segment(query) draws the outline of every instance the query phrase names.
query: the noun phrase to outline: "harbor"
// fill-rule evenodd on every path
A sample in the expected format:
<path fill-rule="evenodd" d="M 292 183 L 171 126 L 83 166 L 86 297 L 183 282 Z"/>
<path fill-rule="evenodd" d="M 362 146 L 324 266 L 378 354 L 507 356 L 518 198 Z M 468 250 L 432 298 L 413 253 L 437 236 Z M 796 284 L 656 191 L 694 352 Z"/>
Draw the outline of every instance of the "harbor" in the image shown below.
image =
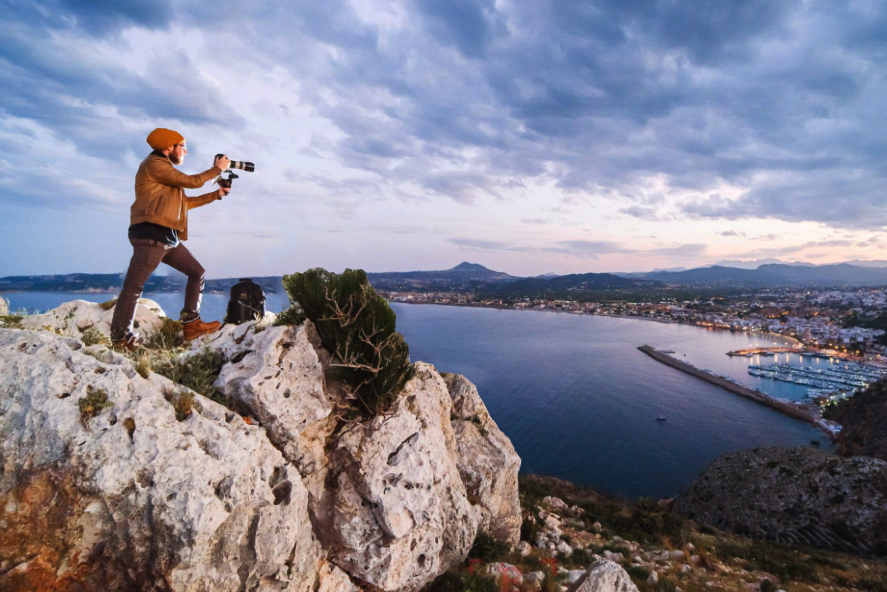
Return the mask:
<path fill-rule="evenodd" d="M 750 388 L 730 378 L 719 375 L 709 370 L 701 369 L 673 357 L 664 350 L 659 350 L 649 345 L 644 345 L 637 348 L 642 352 L 654 359 L 669 366 L 696 377 L 702 380 L 777 411 L 787 416 L 816 426 L 832 437 L 839 431 L 840 426 L 821 417 L 818 405 L 810 404 L 800 404 L 779 400 L 758 390 Z"/>
<path fill-rule="evenodd" d="M 874 366 L 855 363 L 838 362 L 830 364 L 824 368 L 818 368 L 806 366 L 798 366 L 786 363 L 777 363 L 766 365 L 750 365 L 748 371 L 750 375 L 807 387 L 806 401 L 813 403 L 836 401 L 852 395 L 856 390 L 864 388 L 887 375 L 887 369 Z M 820 354 L 805 354 L 809 356 L 817 356 L 826 357 Z"/>

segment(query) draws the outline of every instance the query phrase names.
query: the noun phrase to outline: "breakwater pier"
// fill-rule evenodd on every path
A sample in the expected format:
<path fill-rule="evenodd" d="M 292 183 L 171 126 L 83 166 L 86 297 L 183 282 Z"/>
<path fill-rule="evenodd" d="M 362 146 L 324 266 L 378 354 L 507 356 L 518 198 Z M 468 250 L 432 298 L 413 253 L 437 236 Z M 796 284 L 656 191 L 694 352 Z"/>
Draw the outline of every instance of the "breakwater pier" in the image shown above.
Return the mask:
<path fill-rule="evenodd" d="M 710 371 L 699 369 L 692 365 L 677 359 L 649 345 L 644 345 L 637 348 L 655 360 L 722 388 L 730 392 L 746 398 L 775 410 L 789 417 L 809 423 L 823 430 L 830 436 L 834 436 L 837 429 L 836 424 L 823 419 L 818 412 L 818 408 L 781 401 L 759 391 L 748 387 L 726 377 L 718 375 Z"/>

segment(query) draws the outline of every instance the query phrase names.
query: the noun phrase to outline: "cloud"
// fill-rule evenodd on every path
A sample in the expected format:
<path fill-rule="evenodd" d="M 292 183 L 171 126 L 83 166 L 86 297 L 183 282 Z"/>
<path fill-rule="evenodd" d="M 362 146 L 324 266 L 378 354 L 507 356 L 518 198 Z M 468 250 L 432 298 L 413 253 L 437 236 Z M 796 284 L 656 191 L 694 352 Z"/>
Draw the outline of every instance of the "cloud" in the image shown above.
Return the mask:
<path fill-rule="evenodd" d="M 717 234 L 719 234 L 726 237 L 744 237 L 747 235 L 743 232 L 739 232 L 734 230 L 724 230 L 726 231 L 721 231 Z"/>
<path fill-rule="evenodd" d="M 254 184 L 270 191 L 294 185 L 305 200 L 332 206 L 337 220 L 360 220 L 358 206 L 389 208 L 393 204 L 435 204 L 497 217 L 520 199 L 535 202 L 516 217 L 525 220 L 529 212 L 557 212 L 573 223 L 596 207 L 676 229 L 684 220 L 817 222 L 832 227 L 873 232 L 887 225 L 887 123 L 882 107 L 887 88 L 887 3 L 738 1 L 682 3 L 671 0 L 494 2 L 490 0 L 338 0 L 292 3 L 248 3 L 220 0 L 209 10 L 197 0 L 97 3 L 84 0 L 41 0 L 7 6 L 0 47 L 0 163 L 0 201 L 38 209 L 126 202 L 133 168 L 145 151 L 144 136 L 155 124 L 182 128 L 190 138 L 230 139 L 235 132 L 241 145 L 287 161 Z M 615 245 L 554 243 L 541 252 L 598 256 Z M 522 225 L 513 226 L 500 246 L 486 248 L 519 249 Z M 686 249 L 657 252 L 660 257 L 690 257 Z M 611 254 L 639 255 L 632 248 Z"/>
<path fill-rule="evenodd" d="M 540 254 L 556 253 L 567 254 L 583 258 L 595 259 L 600 256 L 617 254 L 626 255 L 640 255 L 662 257 L 691 258 L 704 256 L 707 248 L 705 244 L 686 244 L 643 249 L 632 248 L 613 241 L 585 240 L 573 240 L 559 241 L 542 246 L 533 247 L 524 245 L 518 245 L 502 241 L 495 241 L 467 238 L 450 238 L 449 242 L 454 245 L 475 250 L 518 252 L 528 252 Z"/>

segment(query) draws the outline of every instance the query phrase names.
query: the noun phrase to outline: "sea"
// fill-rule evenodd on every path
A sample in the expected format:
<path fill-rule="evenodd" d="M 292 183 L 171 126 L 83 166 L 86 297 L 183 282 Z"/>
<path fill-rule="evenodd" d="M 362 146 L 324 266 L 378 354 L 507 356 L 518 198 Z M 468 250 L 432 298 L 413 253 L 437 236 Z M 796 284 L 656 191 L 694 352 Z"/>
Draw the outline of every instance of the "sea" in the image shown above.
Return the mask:
<path fill-rule="evenodd" d="M 722 453 L 769 446 L 832 446 L 823 432 L 653 360 L 636 349 L 645 344 L 673 351 L 673 356 L 781 398 L 799 400 L 806 391 L 800 386 L 748 375 L 748 365 L 762 363 L 762 359 L 726 356 L 728 351 L 750 347 L 783 345 L 779 338 L 640 319 L 595 316 L 556 312 L 392 303 L 397 316 L 397 328 L 409 343 L 411 360 L 431 363 L 440 371 L 463 374 L 474 383 L 497 425 L 511 440 L 522 461 L 521 472 L 551 475 L 630 499 L 674 497 L 686 488 L 697 474 Z M 44 311 L 70 300 L 81 299 L 102 302 L 113 295 L 26 292 L 4 294 L 13 310 Z M 203 319 L 222 319 L 228 295 L 206 294 L 202 306 Z M 182 294 L 160 293 L 144 295 L 158 302 L 174 318 L 182 304 Z M 832 360 L 780 354 L 765 361 L 827 366 Z M 267 309 L 276 312 L 290 306 L 284 294 L 268 294 Z"/>

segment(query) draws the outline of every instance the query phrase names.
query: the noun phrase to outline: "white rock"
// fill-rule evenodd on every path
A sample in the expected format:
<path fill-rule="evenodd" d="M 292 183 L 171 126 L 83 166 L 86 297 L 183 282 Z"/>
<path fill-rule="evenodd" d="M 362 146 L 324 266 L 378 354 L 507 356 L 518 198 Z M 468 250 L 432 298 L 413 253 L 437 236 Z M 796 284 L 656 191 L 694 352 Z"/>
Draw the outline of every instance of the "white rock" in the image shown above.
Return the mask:
<path fill-rule="evenodd" d="M 674 550 L 670 552 L 670 558 L 674 560 L 679 560 L 683 558 L 684 556 L 684 552 L 680 550 Z"/>
<path fill-rule="evenodd" d="M 174 591 L 274 589 L 308 592 L 315 583 L 321 553 L 307 513 L 307 493 L 298 474 L 256 426 L 248 426 L 232 412 L 196 394 L 193 414 L 179 422 L 163 392 L 180 392 L 184 389 L 155 374 L 143 380 L 121 356 L 105 364 L 84 353 L 81 342 L 44 332 L 0 329 L 0 456 L 4 463 L 0 486 L 0 508 L 14 502 L 17 512 L 6 516 L 5 532 L 16 537 L 22 550 L 36 549 L 37 556 L 12 556 L 19 576 L 50 578 L 76 572 L 81 581 L 106 582 L 144 582 L 162 578 Z M 77 401 L 102 390 L 113 405 L 89 420 L 82 418 Z"/>
<path fill-rule="evenodd" d="M 111 306 L 106 310 L 100 304 L 83 300 L 76 300 L 64 303 L 58 307 L 42 314 L 29 315 L 21 320 L 20 327 L 25 329 L 44 330 L 71 337 L 78 337 L 87 329 L 94 328 L 106 336 L 110 336 L 110 326 L 115 307 Z M 135 331 L 146 338 L 161 326 L 166 316 L 161 307 L 153 300 L 141 298 L 137 304 L 134 317 Z"/>
<path fill-rule="evenodd" d="M 318 573 L 318 584 L 315 592 L 360 592 L 360 590 L 350 579 L 347 574 L 336 566 L 324 561 L 323 562 Z"/>
<path fill-rule="evenodd" d="M 526 592 L 538 592 L 541 590 L 543 579 L 544 581 L 545 575 L 543 571 L 534 571 L 523 575 L 523 579 L 521 588 Z"/>
<path fill-rule="evenodd" d="M 572 555 L 573 551 L 572 547 L 564 541 L 560 541 L 556 546 L 557 551 L 568 557 Z"/>
<path fill-rule="evenodd" d="M 577 569 L 575 570 L 568 570 L 564 573 L 566 573 L 566 578 L 569 584 L 573 584 L 577 581 L 586 573 L 586 569 Z"/>
<path fill-rule="evenodd" d="M 544 518 L 544 522 L 547 528 L 552 532 L 559 536 L 561 533 L 560 527 L 562 523 L 558 517 L 554 515 L 549 515 Z"/>
<path fill-rule="evenodd" d="M 508 590 L 510 585 L 519 586 L 523 580 L 523 576 L 517 567 L 507 563 L 491 563 L 486 566 L 484 571 L 488 575 L 495 577 L 496 581 L 504 588 Z"/>
<path fill-rule="evenodd" d="M 589 567 L 585 574 L 575 583 L 570 588 L 570 592 L 638 592 L 637 588 L 623 568 L 612 561 L 597 561 Z"/>
<path fill-rule="evenodd" d="M 331 462 L 334 466 L 333 491 L 329 492 L 329 514 L 318 518 L 323 524 L 321 536 L 337 564 L 353 576 L 384 590 L 416 589 L 466 557 L 477 531 L 477 522 L 454 459 L 456 446 L 450 422 L 452 405 L 445 384 L 431 365 L 416 363 L 417 372 L 389 411 L 366 424 L 349 426 L 339 436 Z"/>
<path fill-rule="evenodd" d="M 202 347 L 222 352 L 230 362 L 224 365 L 214 386 L 250 410 L 266 429 L 272 442 L 304 474 L 314 473 L 324 462 L 325 433 L 311 428 L 328 418 L 334 405 L 323 390 L 323 370 L 315 350 L 307 336 L 307 323 L 297 327 L 282 326 L 256 329 L 254 322 L 240 325 L 227 325 L 219 332 L 210 336 L 202 343 Z M 302 437 L 306 434 L 315 437 Z"/>
<path fill-rule="evenodd" d="M 456 374 L 444 374 L 446 385 L 452 401 L 452 427 L 456 440 L 458 469 L 470 500 L 476 505 L 480 530 L 512 545 L 519 541 L 521 520 L 521 512 L 517 484 L 520 460 L 507 436 L 500 430 L 489 414 L 474 385 L 464 377 Z"/>
<path fill-rule="evenodd" d="M 688 564 L 682 564 L 680 568 L 680 571 L 684 573 L 691 571 L 692 567 Z"/>
<path fill-rule="evenodd" d="M 646 581 L 647 581 L 648 584 L 654 585 L 658 584 L 659 580 L 659 576 L 657 571 L 653 570 L 652 570 Z"/>
<path fill-rule="evenodd" d="M 568 508 L 567 504 L 561 499 L 557 497 L 553 496 L 547 496 L 543 498 L 543 503 L 547 504 L 552 508 L 556 510 L 563 510 Z"/>
<path fill-rule="evenodd" d="M 516 547 L 516 551 L 521 557 L 525 557 L 529 555 L 532 551 L 532 547 L 528 542 L 524 541 L 520 541 Z"/>

